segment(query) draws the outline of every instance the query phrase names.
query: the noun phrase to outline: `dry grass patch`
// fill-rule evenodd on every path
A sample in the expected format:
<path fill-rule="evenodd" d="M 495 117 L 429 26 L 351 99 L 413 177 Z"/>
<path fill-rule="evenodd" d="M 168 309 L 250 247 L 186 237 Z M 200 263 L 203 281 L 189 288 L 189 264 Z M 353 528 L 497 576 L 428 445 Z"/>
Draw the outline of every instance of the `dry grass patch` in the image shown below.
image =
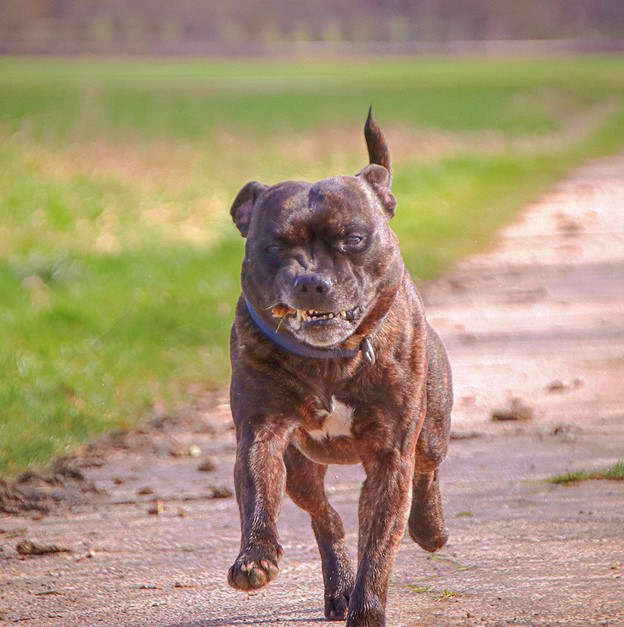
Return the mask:
<path fill-rule="evenodd" d="M 475 154 L 487 156 L 510 154 L 533 154 L 564 149 L 593 134 L 612 116 L 617 112 L 617 105 L 613 100 L 565 117 L 565 122 L 559 129 L 549 133 L 538 133 L 512 137 L 502 132 L 493 130 L 462 132 L 448 132 L 399 124 L 383 124 L 384 132 L 389 141 L 394 163 L 399 164 L 403 162 L 418 163 L 432 162 L 462 154 Z M 294 163 L 304 171 L 314 164 L 321 164 L 330 172 L 340 172 L 353 170 L 354 164 L 363 164 L 364 152 L 361 127 L 355 125 L 344 127 L 326 127 L 311 131 L 289 134 L 261 147 Z"/>

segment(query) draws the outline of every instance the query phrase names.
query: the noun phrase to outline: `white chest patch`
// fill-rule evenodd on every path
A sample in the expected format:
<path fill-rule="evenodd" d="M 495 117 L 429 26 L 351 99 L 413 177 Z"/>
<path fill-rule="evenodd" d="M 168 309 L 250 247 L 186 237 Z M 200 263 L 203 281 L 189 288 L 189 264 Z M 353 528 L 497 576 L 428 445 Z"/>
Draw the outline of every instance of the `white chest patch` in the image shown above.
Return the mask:
<path fill-rule="evenodd" d="M 325 416 L 322 428 L 308 431 L 309 435 L 317 441 L 322 441 L 323 439 L 341 436 L 352 437 L 351 426 L 353 417 L 354 409 L 332 397 L 331 404 L 331 413 L 324 410 L 319 411 L 319 417 Z"/>

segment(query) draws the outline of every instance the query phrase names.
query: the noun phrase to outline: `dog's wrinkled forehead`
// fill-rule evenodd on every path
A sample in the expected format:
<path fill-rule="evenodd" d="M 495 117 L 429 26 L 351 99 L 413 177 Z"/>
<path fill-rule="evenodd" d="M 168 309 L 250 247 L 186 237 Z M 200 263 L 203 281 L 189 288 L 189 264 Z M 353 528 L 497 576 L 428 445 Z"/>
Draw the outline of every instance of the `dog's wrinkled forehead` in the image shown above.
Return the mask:
<path fill-rule="evenodd" d="M 269 188 L 263 193 L 256 226 L 265 233 L 267 229 L 272 232 L 281 234 L 300 229 L 320 230 L 339 226 L 356 218 L 367 221 L 381 218 L 375 195 L 370 188 L 356 177 L 350 176 L 337 176 L 319 181 L 313 184 L 291 181 L 281 183 Z"/>

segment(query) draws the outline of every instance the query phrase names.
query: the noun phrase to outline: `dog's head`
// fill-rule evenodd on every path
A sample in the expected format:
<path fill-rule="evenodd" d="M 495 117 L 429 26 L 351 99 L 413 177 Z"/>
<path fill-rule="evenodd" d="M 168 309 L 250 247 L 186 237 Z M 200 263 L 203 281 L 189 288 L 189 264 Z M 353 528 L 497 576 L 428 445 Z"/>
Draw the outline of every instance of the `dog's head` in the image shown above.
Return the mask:
<path fill-rule="evenodd" d="M 232 218 L 243 236 L 247 238 L 242 269 L 242 285 L 244 294 L 266 321 L 283 333 L 290 333 L 299 341 L 318 347 L 337 346 L 353 335 L 379 299 L 396 290 L 401 279 L 403 268 L 396 237 L 387 224 L 394 213 L 396 202 L 392 194 L 389 152 L 383 134 L 369 113 L 364 130 L 371 163 L 355 176 L 336 176 L 312 183 L 289 181 L 270 186 L 255 182 L 248 183 L 239 192 L 231 208 Z"/>

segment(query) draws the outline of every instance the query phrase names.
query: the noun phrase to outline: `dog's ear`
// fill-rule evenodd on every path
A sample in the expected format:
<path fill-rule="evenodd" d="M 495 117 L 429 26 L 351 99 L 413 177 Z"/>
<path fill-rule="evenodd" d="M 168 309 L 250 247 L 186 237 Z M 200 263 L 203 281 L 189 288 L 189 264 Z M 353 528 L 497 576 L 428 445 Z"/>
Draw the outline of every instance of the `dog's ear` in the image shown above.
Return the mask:
<path fill-rule="evenodd" d="M 253 181 L 246 184 L 238 193 L 231 207 L 230 213 L 234 222 L 239 230 L 242 236 L 246 238 L 251 218 L 253 207 L 260 194 L 269 187 L 259 182 Z"/>
<path fill-rule="evenodd" d="M 395 209 L 397 203 L 395 198 L 390 189 L 391 181 L 391 177 L 390 173 L 385 167 L 375 164 L 371 164 L 367 166 L 356 175 L 363 178 L 373 190 L 380 201 L 383 207 L 390 217 L 394 216 Z"/>

